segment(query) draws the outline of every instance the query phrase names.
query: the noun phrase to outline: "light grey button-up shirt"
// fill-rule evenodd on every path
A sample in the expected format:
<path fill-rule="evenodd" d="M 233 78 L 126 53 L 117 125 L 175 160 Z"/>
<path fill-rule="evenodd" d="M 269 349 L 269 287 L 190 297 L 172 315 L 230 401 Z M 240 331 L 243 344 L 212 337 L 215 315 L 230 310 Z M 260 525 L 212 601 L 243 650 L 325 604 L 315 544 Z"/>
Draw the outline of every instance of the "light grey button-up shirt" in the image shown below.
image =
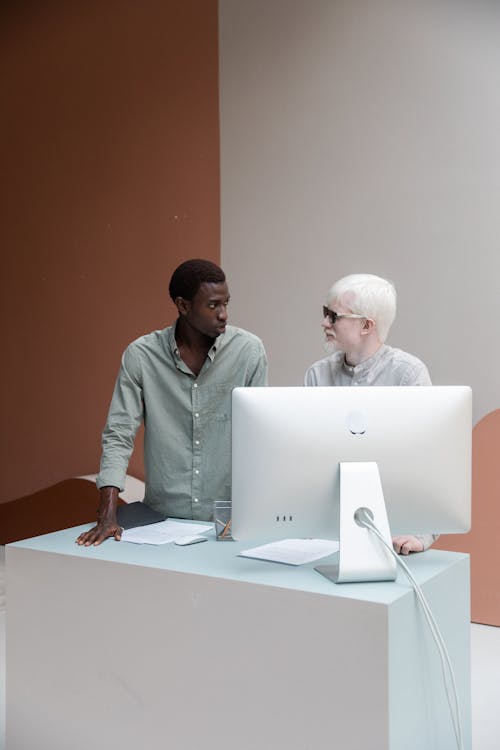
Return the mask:
<path fill-rule="evenodd" d="M 344 352 L 340 351 L 313 364 L 307 371 L 305 377 L 305 385 L 310 386 L 426 386 L 431 385 L 430 375 L 424 363 L 416 357 L 401 350 L 384 344 L 379 349 L 373 356 L 356 366 L 349 366 L 345 361 Z"/>
<path fill-rule="evenodd" d="M 144 449 L 146 481 L 145 503 L 171 517 L 212 520 L 212 504 L 215 499 L 229 500 L 231 495 L 231 393 L 235 386 L 262 386 L 267 384 L 267 360 L 262 342 L 254 335 L 242 329 L 227 325 L 225 333 L 216 339 L 199 374 L 195 376 L 180 357 L 175 338 L 175 325 L 143 336 L 130 344 L 123 355 L 102 440 L 103 451 L 97 487 L 116 486 L 123 490 L 128 463 L 137 430 L 143 419 L 145 426 Z"/>
<path fill-rule="evenodd" d="M 416 357 L 399 349 L 384 344 L 372 357 L 355 366 L 350 366 L 346 363 L 344 352 L 340 351 L 313 364 L 307 371 L 305 375 L 305 386 L 431 386 L 431 381 L 429 373 L 423 362 Z M 425 550 L 439 537 L 435 534 L 416 535 L 422 542 Z"/>

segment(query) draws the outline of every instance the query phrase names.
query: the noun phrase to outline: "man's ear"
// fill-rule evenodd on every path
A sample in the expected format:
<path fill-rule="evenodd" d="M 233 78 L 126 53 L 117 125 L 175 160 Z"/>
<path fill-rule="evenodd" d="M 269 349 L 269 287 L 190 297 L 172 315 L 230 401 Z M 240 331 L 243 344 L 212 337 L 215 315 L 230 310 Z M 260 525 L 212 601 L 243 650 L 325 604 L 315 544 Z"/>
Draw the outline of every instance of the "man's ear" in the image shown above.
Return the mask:
<path fill-rule="evenodd" d="M 375 321 L 369 318 L 365 318 L 362 325 L 361 330 L 361 334 L 364 335 L 368 335 L 372 333 L 375 329 L 376 325 Z"/>
<path fill-rule="evenodd" d="M 183 298 L 179 296 L 174 301 L 178 311 L 179 315 L 185 316 L 190 309 L 191 305 L 190 301 Z"/>

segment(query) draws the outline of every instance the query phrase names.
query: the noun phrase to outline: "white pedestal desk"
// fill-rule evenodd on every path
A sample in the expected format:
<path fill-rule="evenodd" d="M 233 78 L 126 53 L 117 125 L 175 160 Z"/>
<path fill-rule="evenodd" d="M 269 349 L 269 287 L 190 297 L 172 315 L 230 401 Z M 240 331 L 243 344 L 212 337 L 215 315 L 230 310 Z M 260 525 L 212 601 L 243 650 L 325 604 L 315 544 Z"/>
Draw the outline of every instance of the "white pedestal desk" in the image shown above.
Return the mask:
<path fill-rule="evenodd" d="M 236 557 L 241 543 L 210 541 L 192 546 L 138 546 L 109 540 L 99 547 L 79 548 L 74 541 L 85 525 L 7 546 L 7 750 L 78 750 L 171 748 L 177 750 L 322 750 L 452 750 L 456 747 L 436 649 L 412 590 L 400 573 L 395 583 L 347 584 L 335 585 L 313 570 L 314 564 L 296 567 Z M 446 641 L 454 667 L 461 705 L 466 750 L 470 750 L 469 556 L 432 550 L 406 559 L 425 592 Z"/>

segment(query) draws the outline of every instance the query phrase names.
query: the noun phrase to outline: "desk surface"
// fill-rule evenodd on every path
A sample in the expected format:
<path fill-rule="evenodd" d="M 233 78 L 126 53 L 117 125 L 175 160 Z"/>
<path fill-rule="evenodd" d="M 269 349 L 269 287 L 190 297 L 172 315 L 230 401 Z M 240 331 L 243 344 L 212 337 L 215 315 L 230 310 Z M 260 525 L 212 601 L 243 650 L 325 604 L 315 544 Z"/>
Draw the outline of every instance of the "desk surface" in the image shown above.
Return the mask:
<path fill-rule="evenodd" d="M 332 583 L 314 570 L 314 566 L 334 561 L 334 555 L 312 563 L 296 566 L 238 557 L 238 551 L 264 543 L 262 539 L 251 542 L 216 542 L 212 531 L 208 535 L 208 542 L 183 547 L 170 543 L 156 546 L 117 542 L 111 539 L 96 547 L 81 547 L 75 543 L 76 536 L 92 526 L 88 524 L 17 542 L 7 546 L 7 566 L 10 548 L 21 548 L 57 554 L 173 571 L 234 580 L 333 596 L 338 596 L 388 605 L 411 593 L 411 586 L 399 568 L 396 582 L 341 584 Z M 468 555 L 461 553 L 430 550 L 424 552 L 403 558 L 419 584 L 423 584 L 438 575 L 450 565 L 461 563 Z"/>
<path fill-rule="evenodd" d="M 333 745 L 350 750 L 366 747 L 376 750 L 454 750 L 455 744 L 435 647 L 410 585 L 401 575 L 396 582 L 336 585 L 314 571 L 314 563 L 297 567 L 238 557 L 238 551 L 253 544 L 214 541 L 182 548 L 173 544 L 146 546 L 108 540 L 98 547 L 81 548 L 74 541 L 86 525 L 15 543 L 6 548 L 8 581 L 7 632 L 7 747 L 50 749 L 65 746 L 73 750 L 150 747 L 167 743 L 181 750 L 205 747 L 274 750 L 328 750 Z M 468 555 L 430 550 L 407 560 L 416 579 L 421 583 L 446 641 L 454 669 L 464 720 L 465 747 L 470 750 L 470 711 Z M 218 707 L 223 707 L 223 724 L 216 723 Z"/>

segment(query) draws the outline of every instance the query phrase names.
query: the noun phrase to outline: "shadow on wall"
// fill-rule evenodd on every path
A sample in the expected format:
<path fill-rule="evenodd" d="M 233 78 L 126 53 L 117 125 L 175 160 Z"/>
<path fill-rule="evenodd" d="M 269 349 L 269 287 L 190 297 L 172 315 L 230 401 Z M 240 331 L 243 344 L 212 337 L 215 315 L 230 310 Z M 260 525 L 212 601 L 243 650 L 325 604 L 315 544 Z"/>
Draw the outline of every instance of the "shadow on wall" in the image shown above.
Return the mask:
<path fill-rule="evenodd" d="M 434 546 L 439 549 L 465 552 L 471 554 L 471 618 L 473 622 L 500 626 L 500 586 L 498 574 L 498 551 L 500 544 L 500 411 L 499 408 L 482 419 L 473 429 L 472 480 L 472 518 L 471 531 L 464 535 L 443 535 Z"/>
<path fill-rule="evenodd" d="M 83 478 L 71 478 L 24 497 L 0 505 L 0 545 L 28 538 L 95 521 L 99 500 L 98 492 L 94 483 Z"/>
<path fill-rule="evenodd" d="M 99 495 L 95 482 L 97 475 L 93 474 L 67 479 L 39 491 L 7 503 L 0 504 L 0 545 L 6 544 L 28 538 L 96 521 L 99 502 Z M 142 480 L 127 474 L 125 480 L 125 486 L 119 495 L 119 504 L 136 502 L 144 499 L 145 485 Z"/>

